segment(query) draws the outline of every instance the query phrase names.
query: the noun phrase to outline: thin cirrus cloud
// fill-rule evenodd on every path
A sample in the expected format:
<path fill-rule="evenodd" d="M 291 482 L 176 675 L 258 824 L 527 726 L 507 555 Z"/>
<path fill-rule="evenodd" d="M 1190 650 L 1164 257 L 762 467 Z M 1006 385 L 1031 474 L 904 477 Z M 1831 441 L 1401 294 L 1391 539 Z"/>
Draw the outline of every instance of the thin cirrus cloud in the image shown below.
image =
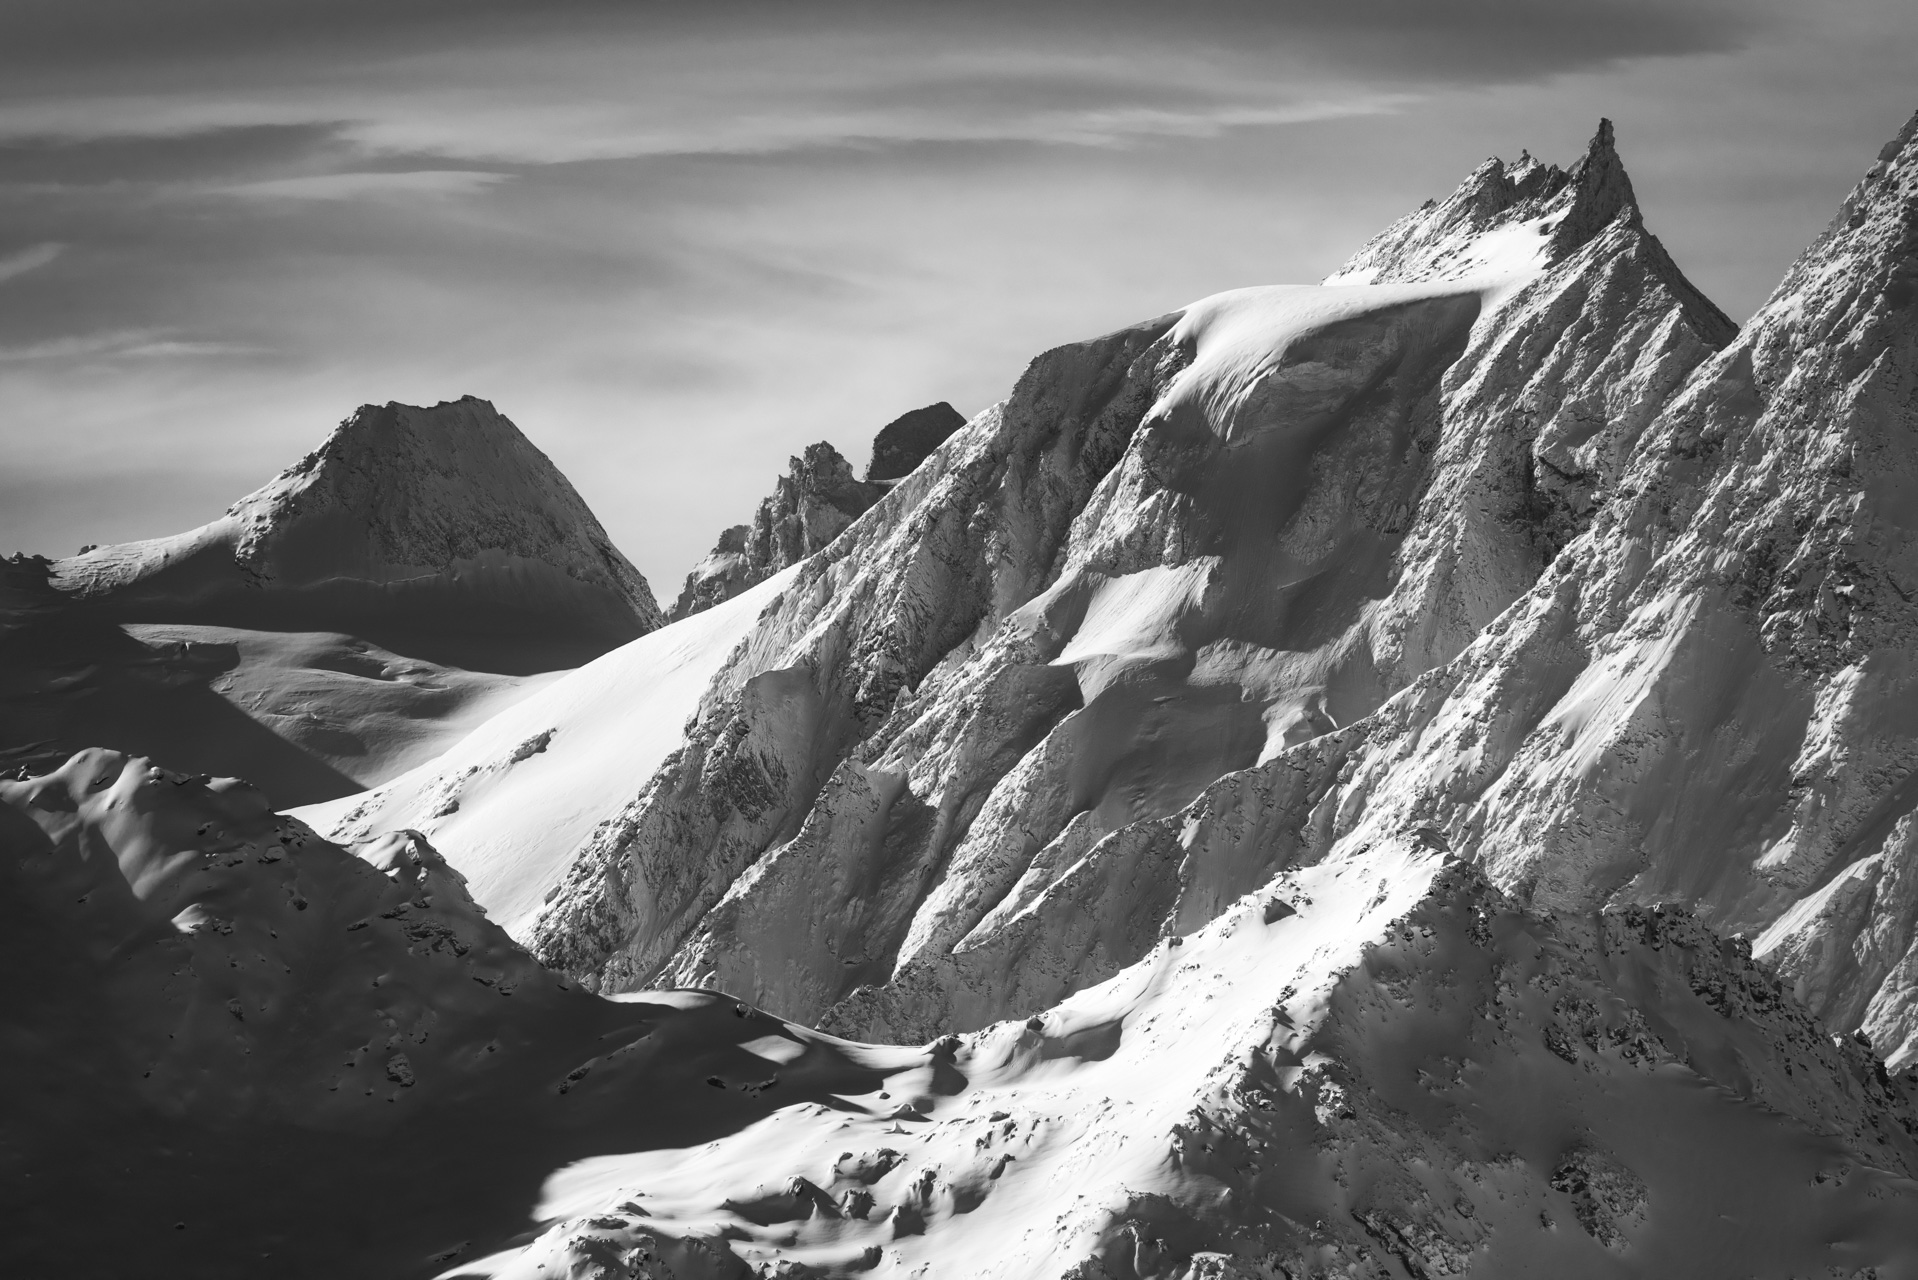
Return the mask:
<path fill-rule="evenodd" d="M 405 85 L 359 95 L 348 111 L 326 94 L 287 89 L 209 99 L 153 94 L 0 105 L 0 144 L 29 145 L 97 139 L 175 139 L 273 129 L 323 132 L 345 162 L 417 157 L 467 163 L 546 164 L 662 157 L 774 155 L 823 148 L 948 143 L 1118 147 L 1143 139 L 1216 136 L 1226 130 L 1299 124 L 1391 112 L 1417 100 L 1410 92 L 1326 83 L 1236 82 L 1219 67 L 1199 70 L 1205 87 L 1176 94 L 1152 92 L 1181 78 L 1182 69 L 1158 67 L 1130 77 L 1086 75 L 1075 59 L 1033 60 L 1018 70 L 921 65 L 916 85 L 890 68 L 845 69 L 830 77 L 755 75 L 748 65 L 676 80 L 638 59 L 594 70 L 605 91 L 543 75 L 501 91 L 477 92 L 424 73 Z M 253 183 L 234 193 L 329 199 L 402 190 L 470 193 L 495 176 L 438 167 L 399 173 L 353 170 L 326 184 L 307 174 Z M 627 77 L 648 82 L 645 92 L 615 92 Z M 1077 83 L 1076 101 L 1060 103 L 1060 87 Z M 943 91 L 943 101 L 929 101 L 928 83 Z"/>
<path fill-rule="evenodd" d="M 1649 217 L 1706 291 L 1742 314 L 1855 176 L 1846 155 L 1879 129 L 1860 58 L 1898 63 L 1882 28 L 1907 0 L 1830 0 L 1814 17 L 1780 0 L 1193 0 L 966 0 L 703 0 L 339 0 L 15 1 L 0 48 L 0 255 L 64 243 L 58 265 L 7 279 L 0 315 L 0 432 L 9 466 L 70 481 L 17 488 L 0 507 L 0 550 L 118 540 L 188 527 L 298 454 L 360 402 L 490 396 L 572 475 L 620 544 L 664 590 L 754 503 L 788 454 L 823 436 L 855 455 L 881 421 L 936 398 L 974 412 L 1004 393 L 1032 353 L 1225 287 L 1320 277 L 1371 233 L 1498 151 L 1574 159 L 1600 114 L 1613 117 Z M 176 485 L 122 485 L 106 506 L 77 498 L 118 473 L 225 468 L 188 503 Z M 1755 198 L 1726 184 L 1752 172 L 1781 176 Z M 56 449 L 37 424 L 69 423 Z"/>
<path fill-rule="evenodd" d="M 799 7 L 727 0 L 700 6 L 561 0 L 532 22 L 522 6 L 485 0 L 323 7 L 237 0 L 187 0 L 158 22 L 148 6 L 127 4 L 110 24 L 91 5 L 85 32 L 64 5 L 34 5 L 10 23 L 9 52 L 0 52 L 0 139 L 163 137 L 264 126 L 330 125 L 355 154 L 530 164 L 694 154 L 771 154 L 817 147 L 949 142 L 1105 146 L 1392 112 L 1438 85 L 1524 80 L 1647 54 L 1677 55 L 1732 47 L 1759 25 L 1754 5 L 1604 0 L 1573 6 L 1542 0 L 1352 0 L 1333 6 L 1290 0 L 1220 0 L 1192 5 L 1056 0 L 1048 5 L 834 2 Z"/>
<path fill-rule="evenodd" d="M 1574 6 L 1558 0 L 1399 0 L 1215 0 L 1173 6 L 1158 0 L 973 0 L 822 0 L 799 7 L 782 0 L 705 0 L 700 5 L 646 0 L 556 0 L 532 8 L 519 0 L 339 0 L 319 6 L 300 0 L 186 0 L 158 7 L 142 0 L 100 0 L 81 6 L 57 0 L 18 0 L 9 16 L 8 51 L 0 59 L 29 80 L 97 71 L 121 80 L 143 68 L 188 75 L 198 59 L 276 79 L 303 54 L 332 65 L 362 54 L 404 59 L 436 51 L 527 47 L 567 33 L 589 48 L 623 40 L 694 50 L 763 38 L 877 39 L 904 48 L 995 43 L 1017 50 L 1040 44 L 1108 48 L 1130 41 L 1168 50 L 1193 45 L 1244 48 L 1262 56 L 1291 47 L 1362 72 L 1384 70 L 1430 80 L 1538 77 L 1636 56 L 1686 54 L 1733 47 L 1766 21 L 1769 4 L 1723 0 L 1591 0 Z"/>
<path fill-rule="evenodd" d="M 109 359 L 151 360 L 184 357 L 261 355 L 266 349 L 256 344 L 178 338 L 158 329 L 121 329 L 49 338 L 34 342 L 0 346 L 0 363 L 10 364 L 40 361 L 79 361 Z"/>
<path fill-rule="evenodd" d="M 50 265 L 63 251 L 65 246 L 58 242 L 44 242 L 0 257 L 0 283 Z"/>
<path fill-rule="evenodd" d="M 391 172 L 342 172 L 269 179 L 212 188 L 209 193 L 256 199 L 319 201 L 337 201 L 371 197 L 459 196 L 474 193 L 505 179 L 509 175 L 488 171 L 462 170 L 419 170 Z"/>

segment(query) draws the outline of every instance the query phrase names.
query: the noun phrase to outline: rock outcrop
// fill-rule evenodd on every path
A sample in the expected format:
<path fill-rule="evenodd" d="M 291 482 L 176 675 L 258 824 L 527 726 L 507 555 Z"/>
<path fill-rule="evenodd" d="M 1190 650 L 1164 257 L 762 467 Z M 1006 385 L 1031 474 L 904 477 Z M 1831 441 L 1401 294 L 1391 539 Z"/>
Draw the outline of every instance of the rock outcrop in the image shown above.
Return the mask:
<path fill-rule="evenodd" d="M 204 527 L 175 537 L 104 547 L 54 563 L 53 580 L 75 606 L 115 622 L 197 623 L 267 630 L 345 631 L 399 652 L 462 666 L 519 672 L 573 666 L 661 625 L 661 614 L 643 577 L 611 544 L 599 522 L 554 464 L 488 403 L 470 397 L 428 408 L 366 405 L 338 427 L 318 449 Z"/>
<path fill-rule="evenodd" d="M 950 403 L 942 401 L 901 415 L 883 427 L 873 440 L 865 481 L 885 483 L 903 479 L 940 445 L 965 425 L 965 419 Z"/>
<path fill-rule="evenodd" d="M 676 621 L 730 599 L 822 549 L 875 504 L 891 484 L 907 475 L 966 422 L 949 404 L 942 402 L 907 413 L 880 430 L 873 443 L 872 457 L 864 481 L 855 478 L 851 465 L 828 441 L 808 446 L 801 456 L 790 459 L 788 475 L 778 478 L 773 493 L 761 502 L 753 523 L 724 529 L 714 549 L 689 574 L 670 615 Z"/>
<path fill-rule="evenodd" d="M 715 547 L 690 573 L 670 615 L 675 621 L 728 600 L 825 547 L 884 495 L 884 486 L 857 480 L 850 463 L 829 443 L 820 441 L 789 461 L 789 473 L 776 481 L 774 492 L 760 503 L 753 524 L 734 526 L 723 531 Z"/>

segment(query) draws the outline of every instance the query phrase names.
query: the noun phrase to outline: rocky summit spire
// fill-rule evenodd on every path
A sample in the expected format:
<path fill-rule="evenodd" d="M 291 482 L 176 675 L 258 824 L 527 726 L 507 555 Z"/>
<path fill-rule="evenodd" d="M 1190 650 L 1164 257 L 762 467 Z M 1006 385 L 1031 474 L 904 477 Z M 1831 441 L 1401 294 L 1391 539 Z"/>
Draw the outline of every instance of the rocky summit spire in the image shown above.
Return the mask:
<path fill-rule="evenodd" d="M 1623 214 L 1636 226 L 1641 219 L 1633 186 L 1616 149 L 1612 121 L 1602 118 L 1585 154 L 1566 175 L 1566 187 L 1569 192 L 1565 212 L 1552 231 L 1552 252 L 1556 257 L 1568 254 L 1597 236 L 1608 225 Z"/>
<path fill-rule="evenodd" d="M 1493 231 L 1529 225 L 1546 239 L 1546 260 L 1561 261 L 1621 218 L 1636 228 L 1642 223 L 1631 181 L 1617 152 L 1612 122 L 1602 119 L 1584 155 L 1568 170 L 1536 160 L 1527 150 L 1516 163 L 1488 158 L 1444 201 L 1430 201 L 1366 243 L 1327 283 L 1363 283 L 1388 279 L 1406 282 L 1452 278 L 1474 269 L 1477 263 L 1468 246 Z"/>

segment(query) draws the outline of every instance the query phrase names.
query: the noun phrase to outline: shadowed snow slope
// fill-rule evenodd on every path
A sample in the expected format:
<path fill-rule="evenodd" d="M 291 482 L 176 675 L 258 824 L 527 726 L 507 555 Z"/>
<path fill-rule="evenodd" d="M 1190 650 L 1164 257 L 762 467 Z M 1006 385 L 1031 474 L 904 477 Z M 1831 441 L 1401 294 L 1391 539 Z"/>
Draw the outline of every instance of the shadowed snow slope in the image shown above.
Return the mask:
<path fill-rule="evenodd" d="M 506 1244 L 527 1227 L 546 1172 L 594 1155 L 695 1144 L 743 1129 L 784 1105 L 871 1093 L 887 1073 L 924 1063 L 922 1051 L 847 1047 L 707 993 L 664 993 L 614 1004 L 545 972 L 474 907 L 460 880 L 419 836 L 400 832 L 350 853 L 273 814 L 246 783 L 191 779 L 112 752 L 87 751 L 50 774 L 0 785 L 0 942 L 11 990 L 1 1017 L 0 1083 L 10 1104 L 0 1116 L 0 1270 L 11 1276 L 418 1277 Z"/>
<path fill-rule="evenodd" d="M 346 631 L 402 653 L 475 668 L 522 672 L 574 665 L 659 625 L 660 613 L 644 580 L 620 553 L 563 475 L 491 404 L 471 398 L 427 408 L 368 405 L 340 425 L 317 450 L 202 528 L 169 538 L 99 548 L 54 564 L 53 584 L 92 612 L 117 622 L 201 623 L 261 629 Z"/>
<path fill-rule="evenodd" d="M 858 1046 L 802 1029 L 710 992 L 648 992 L 606 1001 L 542 970 L 474 907 L 457 875 L 413 832 L 347 851 L 274 814 L 245 783 L 194 780 L 95 750 L 46 775 L 0 785 L 0 942 L 16 996 L 0 1014 L 0 1083 L 21 1105 L 0 1116 L 8 1221 L 0 1256 L 10 1274 L 740 1280 L 755 1276 L 1142 1277 L 1672 1275 L 1918 1275 L 1918 1146 L 1910 1077 L 1891 1078 L 1856 1040 L 1828 1037 L 1740 944 L 1723 942 L 1682 911 L 1637 909 L 1557 919 L 1525 912 L 1423 830 L 1287 872 L 1047 1013 L 914 1049 Z"/>

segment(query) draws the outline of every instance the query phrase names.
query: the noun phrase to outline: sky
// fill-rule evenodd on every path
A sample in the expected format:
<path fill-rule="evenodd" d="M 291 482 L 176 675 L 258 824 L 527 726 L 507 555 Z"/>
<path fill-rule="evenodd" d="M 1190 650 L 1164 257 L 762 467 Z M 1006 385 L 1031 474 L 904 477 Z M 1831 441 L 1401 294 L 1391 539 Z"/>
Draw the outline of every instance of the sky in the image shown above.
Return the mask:
<path fill-rule="evenodd" d="M 51 553 L 190 529 L 307 452 L 361 403 L 486 397 L 555 460 L 665 601 L 724 526 L 746 520 L 792 453 L 827 438 L 862 467 L 873 431 L 905 410 L 945 399 L 969 416 L 1004 396 L 1031 357 L 1233 287 L 1319 280 L 1392 219 L 1450 190 L 1487 155 L 1571 163 L 1607 116 L 1651 227 L 1697 284 L 1740 321 L 1753 311 L 1918 104 L 1918 7 L 1909 0 L 1337 0 L 945 0 L 697 3 L 463 0 L 0 0 L 0 550 Z"/>

